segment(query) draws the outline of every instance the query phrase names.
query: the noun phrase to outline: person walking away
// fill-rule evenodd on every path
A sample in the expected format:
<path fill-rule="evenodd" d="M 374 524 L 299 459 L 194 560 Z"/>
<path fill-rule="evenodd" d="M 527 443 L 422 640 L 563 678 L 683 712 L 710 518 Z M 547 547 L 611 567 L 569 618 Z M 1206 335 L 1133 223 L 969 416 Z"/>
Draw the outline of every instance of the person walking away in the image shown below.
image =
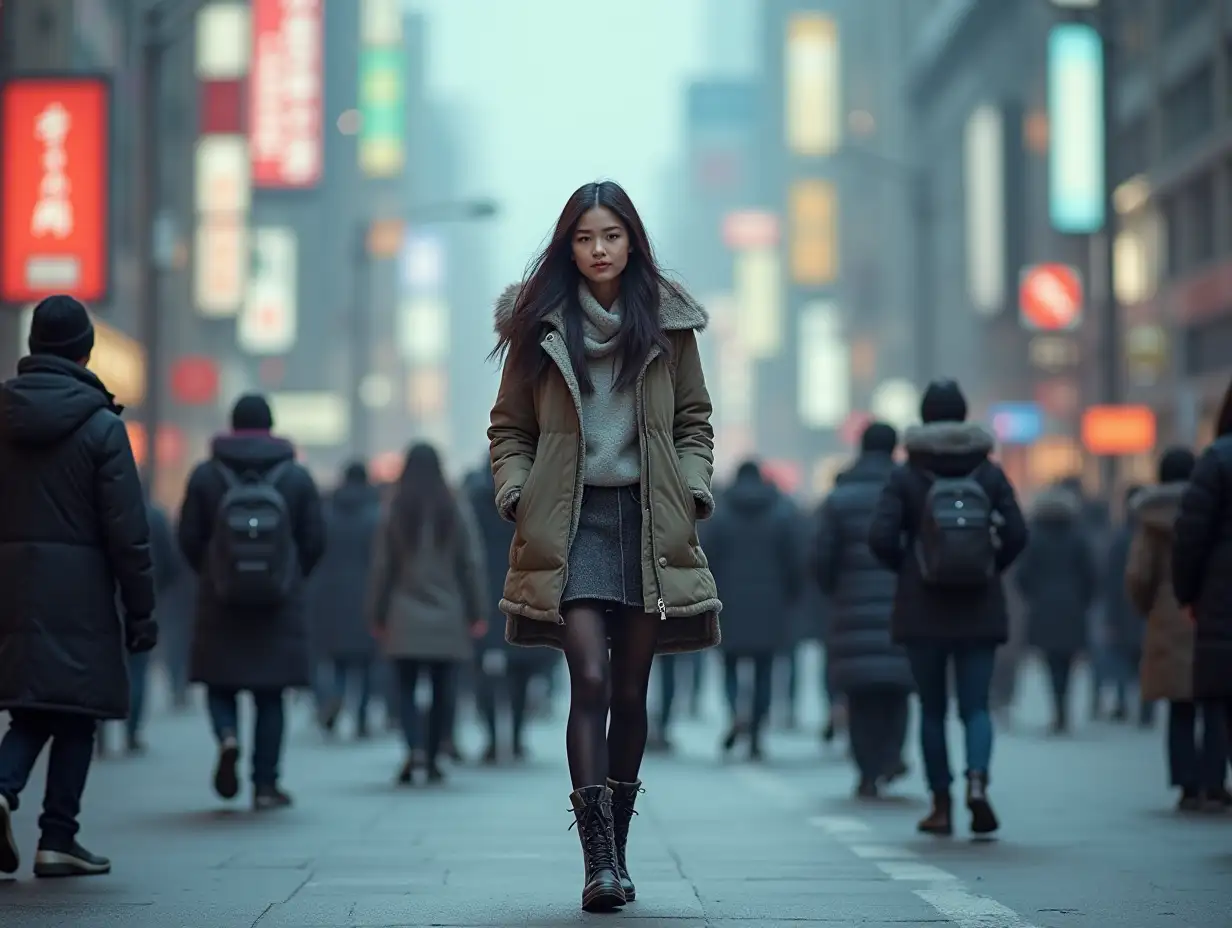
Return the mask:
<path fill-rule="evenodd" d="M 505 618 L 499 607 L 505 576 L 504 568 L 515 534 L 513 525 L 502 518 L 495 505 L 496 486 L 490 466 L 486 464 L 468 475 L 464 485 L 466 497 L 477 524 L 484 551 L 484 592 L 481 616 L 487 626 L 477 648 L 477 703 L 488 733 L 488 742 L 483 754 L 484 763 L 493 764 L 500 760 L 499 709 L 507 706 L 511 731 L 510 746 L 512 757 L 519 761 L 526 758 L 525 729 L 531 680 L 549 671 L 549 654 L 540 649 L 515 648 L 505 641 Z"/>
<path fill-rule="evenodd" d="M 656 653 L 693 652 L 718 644 L 720 601 L 697 536 L 697 523 L 712 513 L 713 429 L 696 333 L 706 326 L 706 312 L 659 269 L 645 228 L 626 192 L 614 182 L 583 185 L 569 197 L 548 244 L 522 285 L 510 287 L 496 304 L 497 355 L 505 361 L 488 433 L 499 511 L 517 527 L 501 604 L 510 643 L 563 649 L 569 673 L 570 703 L 566 745 L 573 790 L 571 798 L 585 863 L 582 909 L 606 912 L 636 898 L 625 855 L 648 731 L 647 702 L 652 662 Z"/>
<path fill-rule="evenodd" d="M 1030 523 L 1030 540 L 1016 568 L 1015 581 L 1027 605 L 1027 644 L 1041 654 L 1047 668 L 1053 704 L 1052 733 L 1061 735 L 1069 731 L 1069 694 L 1073 667 L 1078 654 L 1087 648 L 1088 616 L 1096 597 L 1098 579 L 1094 558 L 1081 522 L 1081 501 L 1066 489 L 1058 487 L 1041 493 L 1033 508 Z"/>
<path fill-rule="evenodd" d="M 724 598 L 726 615 L 723 645 L 726 696 L 732 720 L 721 745 L 724 753 L 731 752 L 741 739 L 747 738 L 750 759 L 763 758 L 763 734 L 771 706 L 775 660 L 792 634 L 793 605 L 802 591 L 805 556 L 794 505 L 773 483 L 765 479 L 755 460 L 740 464 L 734 481 L 722 496 L 722 503 L 705 529 L 703 539 L 711 570 Z M 751 666 L 753 681 L 751 706 L 745 711 L 741 701 L 740 671 L 743 666 Z"/>
<path fill-rule="evenodd" d="M 1139 690 L 1135 715 L 1138 725 L 1143 728 L 1151 726 L 1154 705 L 1142 697 L 1138 685 L 1146 620 L 1144 616 L 1137 611 L 1128 595 L 1125 581 L 1130 547 L 1135 530 L 1133 499 L 1144 489 L 1139 484 L 1127 488 L 1124 498 L 1124 518 L 1114 531 L 1109 549 L 1107 569 L 1102 575 L 1104 614 L 1109 647 L 1118 671 L 1115 690 L 1116 700 L 1112 720 L 1126 722 L 1130 716 L 1129 698 L 1132 690 Z"/>
<path fill-rule="evenodd" d="M 1199 811 L 1205 804 L 1221 810 L 1232 801 L 1225 780 L 1228 761 L 1228 739 L 1223 705 L 1216 700 L 1196 701 L 1194 697 L 1194 672 L 1195 628 L 1179 606 L 1173 592 L 1171 555 L 1180 503 L 1196 463 L 1192 451 L 1180 447 L 1168 449 L 1159 460 L 1159 485 L 1142 490 L 1134 499 L 1132 513 L 1135 529 L 1122 582 L 1134 609 L 1147 618 L 1140 675 L 1143 699 L 1166 699 L 1169 703 L 1167 750 L 1171 785 L 1181 791 L 1177 807 L 1182 811 Z M 1199 720 L 1202 726 L 1201 742 L 1196 739 Z"/>
<path fill-rule="evenodd" d="M 908 701 L 914 683 L 905 651 L 892 641 L 891 622 L 897 578 L 874 557 L 868 542 L 872 516 L 883 488 L 894 468 L 893 454 L 898 441 L 897 432 L 887 423 L 873 422 L 862 433 L 860 455 L 854 464 L 836 478 L 836 486 L 820 506 L 817 513 L 813 571 L 821 591 L 832 600 L 827 652 L 834 687 L 846 696 L 851 749 L 859 775 L 856 793 L 859 798 L 876 799 L 882 786 L 906 773 L 903 754 L 908 722 Z"/>
<path fill-rule="evenodd" d="M 1000 827 L 988 796 L 993 733 L 989 694 L 996 648 L 1007 640 L 1008 621 L 1002 576 L 1026 546 L 1028 533 L 1012 486 L 1000 467 L 988 459 L 994 445 L 992 434 L 978 424 L 966 422 L 967 403 L 956 381 L 931 382 L 921 399 L 921 425 L 906 430 L 907 461 L 892 472 L 880 495 L 870 528 L 869 547 L 882 564 L 897 574 L 892 628 L 895 642 L 906 646 L 921 706 L 920 737 L 926 776 L 932 796 L 932 810 L 917 826 L 922 833 L 947 836 L 953 832 L 951 776 L 946 735 L 950 664 L 953 668 L 959 713 L 965 731 L 967 803 L 974 834 L 989 834 Z"/>
<path fill-rule="evenodd" d="M 484 569 L 481 539 L 468 505 L 447 486 L 436 450 L 425 444 L 417 444 L 408 449 L 400 482 L 383 526 L 379 529 L 368 585 L 368 622 L 386 657 L 394 662 L 400 703 L 399 714 L 408 755 L 396 778 L 401 785 L 412 783 L 414 771 L 412 752 L 423 745 L 427 781 L 443 781 L 439 758 L 449 722 L 452 678 L 458 664 L 473 660 L 473 640 L 484 632 Z M 425 740 L 420 737 L 416 692 L 422 676 L 429 679 L 432 691 Z"/>
<path fill-rule="evenodd" d="M 14 874 L 21 864 L 11 822 L 38 756 L 50 742 L 39 842 L 33 865 L 35 877 L 64 877 L 110 873 L 109 859 L 86 850 L 77 840 L 81 803 L 93 755 L 97 722 L 127 717 L 131 702 L 124 654 L 144 654 L 156 646 L 155 593 L 149 529 L 140 481 L 120 408 L 97 376 L 87 369 L 94 343 L 94 329 L 86 308 L 71 296 L 57 294 L 34 308 L 29 338 L 30 355 L 18 361 L 17 375 L 0 386 L 0 591 L 0 710 L 10 713 L 10 724 L 0 744 L 0 873 Z"/>
<path fill-rule="evenodd" d="M 1225 393 L 1215 424 L 1215 439 L 1200 456 L 1182 496 L 1175 524 L 1171 555 L 1173 591 L 1181 611 L 1195 626 L 1193 677 L 1193 699 L 1221 703 L 1226 724 L 1232 726 L 1232 384 Z"/>
<path fill-rule="evenodd" d="M 334 732 L 351 684 L 355 687 L 355 736 L 362 739 L 369 736 L 368 715 L 372 684 L 375 643 L 369 631 L 364 610 L 374 542 L 382 521 L 382 506 L 378 491 L 370 484 L 364 462 L 356 461 L 346 466 L 341 481 L 324 505 L 326 545 L 324 554 L 309 582 L 308 610 L 314 641 L 314 655 L 326 664 L 318 720 L 326 733 Z"/>
<path fill-rule="evenodd" d="M 297 462 L 292 444 L 271 434 L 275 424 L 268 402 L 261 395 L 249 394 L 238 398 L 231 413 L 232 432 L 213 439 L 210 458 L 197 465 L 189 479 L 178 525 L 180 549 L 199 579 L 190 668 L 191 681 L 206 685 L 209 715 L 219 752 L 212 782 L 218 796 L 229 801 L 239 794 L 238 764 L 240 749 L 237 700 L 240 693 L 250 692 L 255 709 L 251 769 L 253 809 L 260 811 L 290 807 L 293 798 L 279 786 L 285 730 L 285 690 L 310 687 L 312 679 L 306 611 L 306 583 L 326 548 L 323 515 L 319 492 L 309 472 Z"/>

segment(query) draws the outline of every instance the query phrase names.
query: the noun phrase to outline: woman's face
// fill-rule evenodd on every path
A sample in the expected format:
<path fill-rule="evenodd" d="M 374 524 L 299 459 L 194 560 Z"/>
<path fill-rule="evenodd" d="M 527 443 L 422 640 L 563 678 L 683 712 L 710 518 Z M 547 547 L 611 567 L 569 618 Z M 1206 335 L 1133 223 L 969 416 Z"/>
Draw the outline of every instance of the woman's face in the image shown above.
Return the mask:
<path fill-rule="evenodd" d="M 613 281 L 619 277 L 627 265 L 629 254 L 629 238 L 626 229 L 617 216 L 605 207 L 595 207 L 585 213 L 579 222 L 574 234 L 572 246 L 574 261 L 585 278 L 594 283 Z"/>

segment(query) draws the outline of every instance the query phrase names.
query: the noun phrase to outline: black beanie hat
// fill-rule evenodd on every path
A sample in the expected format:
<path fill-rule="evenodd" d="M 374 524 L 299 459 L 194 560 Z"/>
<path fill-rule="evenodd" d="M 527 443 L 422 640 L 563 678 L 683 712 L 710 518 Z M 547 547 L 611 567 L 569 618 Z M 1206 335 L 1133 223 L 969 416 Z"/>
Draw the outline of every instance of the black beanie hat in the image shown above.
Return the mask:
<path fill-rule="evenodd" d="M 94 326 L 84 305 L 73 297 L 66 295 L 53 295 L 42 300 L 33 311 L 28 344 L 31 354 L 52 355 L 76 362 L 81 361 L 91 355 L 95 340 Z"/>
<path fill-rule="evenodd" d="M 240 397 L 232 408 L 231 423 L 233 431 L 270 431 L 273 426 L 272 412 L 268 403 L 264 397 L 258 394 L 247 394 Z"/>
<path fill-rule="evenodd" d="M 898 435 L 895 429 L 889 424 L 879 421 L 873 421 L 867 425 L 861 437 L 861 451 L 868 453 L 879 453 L 892 454 L 898 443 Z"/>
<path fill-rule="evenodd" d="M 958 384 L 953 380 L 932 381 L 928 386 L 921 401 L 920 414 L 922 423 L 945 422 L 962 422 L 966 420 L 968 409 L 966 400 Z"/>
<path fill-rule="evenodd" d="M 1159 462 L 1158 474 L 1160 483 L 1169 483 L 1188 482 L 1196 465 L 1196 457 L 1190 449 L 1182 447 L 1172 447 L 1165 451 Z"/>

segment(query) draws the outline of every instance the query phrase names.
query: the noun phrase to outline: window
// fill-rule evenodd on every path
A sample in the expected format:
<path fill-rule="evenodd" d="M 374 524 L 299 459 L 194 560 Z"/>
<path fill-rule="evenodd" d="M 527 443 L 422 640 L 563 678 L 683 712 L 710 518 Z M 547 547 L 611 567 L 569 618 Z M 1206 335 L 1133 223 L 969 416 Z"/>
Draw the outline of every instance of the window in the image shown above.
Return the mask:
<path fill-rule="evenodd" d="M 1164 118 L 1164 146 L 1168 154 L 1175 154 L 1204 139 L 1213 130 L 1214 116 L 1213 68 L 1209 63 L 1199 68 L 1187 78 L 1165 93 L 1162 102 Z"/>
<path fill-rule="evenodd" d="M 1188 222 L 1187 247 L 1187 265 L 1191 267 L 1208 263 L 1215 258 L 1216 218 L 1214 183 L 1214 175 L 1209 173 L 1189 184 L 1185 191 L 1186 207 L 1185 211 Z"/>
<path fill-rule="evenodd" d="M 1166 0 L 1159 5 L 1160 13 L 1160 25 L 1163 33 L 1167 36 L 1175 34 L 1186 26 L 1209 6 L 1208 0 Z"/>
<path fill-rule="evenodd" d="M 1117 134 L 1115 141 L 1115 148 L 1112 154 L 1114 183 L 1120 183 L 1134 176 L 1146 173 L 1150 164 L 1150 124 L 1147 116 L 1143 116 L 1132 123 L 1123 127 Z"/>
<path fill-rule="evenodd" d="M 1181 224 L 1179 220 L 1180 209 L 1177 197 L 1172 196 L 1162 203 L 1161 210 L 1163 217 L 1163 233 L 1165 241 L 1165 270 L 1167 278 L 1175 278 L 1184 272 L 1184 262 L 1182 258 L 1181 239 Z"/>

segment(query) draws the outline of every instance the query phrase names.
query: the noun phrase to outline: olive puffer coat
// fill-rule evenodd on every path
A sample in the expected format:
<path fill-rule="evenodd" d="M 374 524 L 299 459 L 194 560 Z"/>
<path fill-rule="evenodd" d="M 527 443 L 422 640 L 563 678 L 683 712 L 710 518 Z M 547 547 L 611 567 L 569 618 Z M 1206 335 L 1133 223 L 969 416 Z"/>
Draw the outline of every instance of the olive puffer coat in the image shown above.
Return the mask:
<path fill-rule="evenodd" d="M 680 290 L 663 288 L 660 294 L 660 316 L 671 350 L 652 349 L 636 383 L 636 399 L 641 462 L 640 499 L 647 502 L 642 521 L 643 596 L 645 610 L 664 618 L 657 644 L 659 654 L 694 651 L 718 645 L 721 602 L 697 534 L 697 521 L 712 514 L 713 435 L 710 398 L 706 388 L 695 333 L 706 326 L 706 312 Z M 552 363 L 536 384 L 523 383 L 505 365 L 488 432 L 498 511 L 517 526 L 500 608 L 507 617 L 506 640 L 515 645 L 561 647 L 562 618 L 560 604 L 566 578 L 569 549 L 578 526 L 583 485 L 585 443 L 581 423 L 582 394 L 565 344 L 563 312 L 549 314 L 539 342 Z M 518 286 L 507 289 L 496 305 L 496 327 L 502 330 L 515 308 Z"/>

